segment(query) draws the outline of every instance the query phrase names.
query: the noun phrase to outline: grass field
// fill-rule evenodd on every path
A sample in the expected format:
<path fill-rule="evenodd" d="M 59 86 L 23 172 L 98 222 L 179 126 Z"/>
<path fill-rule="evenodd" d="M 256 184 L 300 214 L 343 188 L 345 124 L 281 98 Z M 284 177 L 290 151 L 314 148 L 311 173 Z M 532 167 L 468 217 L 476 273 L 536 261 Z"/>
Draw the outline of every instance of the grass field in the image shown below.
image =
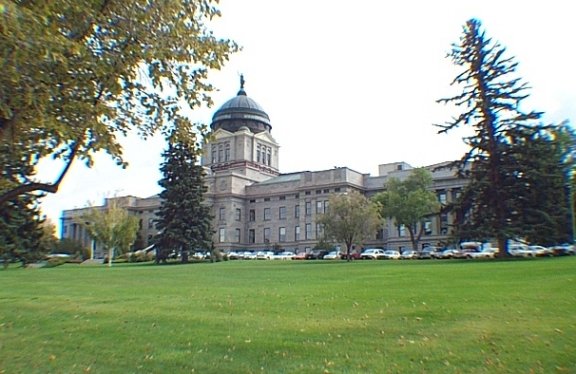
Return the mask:
<path fill-rule="evenodd" d="M 0 373 L 389 373 L 576 373 L 576 257 L 513 261 L 359 261 L 350 263 L 317 261 L 247 261 L 165 266 L 145 264 L 124 264 L 110 268 L 69 265 L 48 269 L 10 269 L 0 272 Z"/>

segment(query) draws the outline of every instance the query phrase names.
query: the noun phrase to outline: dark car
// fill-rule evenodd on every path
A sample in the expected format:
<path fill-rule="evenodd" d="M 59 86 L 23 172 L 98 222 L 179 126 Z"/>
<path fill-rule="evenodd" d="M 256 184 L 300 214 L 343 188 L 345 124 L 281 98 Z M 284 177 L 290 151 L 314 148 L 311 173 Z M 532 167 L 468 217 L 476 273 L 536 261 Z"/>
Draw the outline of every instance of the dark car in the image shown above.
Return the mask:
<path fill-rule="evenodd" d="M 348 256 L 348 254 L 344 252 L 340 254 L 340 258 L 343 260 L 354 260 L 361 259 L 361 257 L 360 253 L 356 252 L 351 252 Z"/>
<path fill-rule="evenodd" d="M 305 259 L 309 260 L 322 259 L 323 259 L 324 256 L 330 252 L 326 250 L 312 250 L 312 251 L 308 253 L 305 255 Z"/>

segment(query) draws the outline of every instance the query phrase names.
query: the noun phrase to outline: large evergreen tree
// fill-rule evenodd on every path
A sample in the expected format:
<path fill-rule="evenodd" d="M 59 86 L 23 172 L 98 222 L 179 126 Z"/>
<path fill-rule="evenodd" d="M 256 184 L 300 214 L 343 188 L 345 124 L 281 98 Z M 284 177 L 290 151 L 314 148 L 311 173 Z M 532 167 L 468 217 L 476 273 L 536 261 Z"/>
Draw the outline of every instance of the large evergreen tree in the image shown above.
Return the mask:
<path fill-rule="evenodd" d="M 451 83 L 463 86 L 463 91 L 455 96 L 439 100 L 443 103 L 451 103 L 463 109 L 462 113 L 442 126 L 440 134 L 462 125 L 471 125 L 475 133 L 465 140 L 471 148 L 456 165 L 462 175 L 470 179 L 460 202 L 461 213 L 460 237 L 470 235 L 477 239 L 497 238 L 501 256 L 507 255 L 507 239 L 523 235 L 529 221 L 523 221 L 523 217 L 533 219 L 543 212 L 527 212 L 524 199 L 531 199 L 525 191 L 534 189 L 535 185 L 526 185 L 530 167 L 536 166 L 527 164 L 527 158 L 533 159 L 530 150 L 522 148 L 530 138 L 537 138 L 543 127 L 537 123 L 541 116 L 540 112 L 521 110 L 521 103 L 527 96 L 528 86 L 514 75 L 517 65 L 513 58 L 505 57 L 505 48 L 486 37 L 479 20 L 471 19 L 466 23 L 459 43 L 455 44 L 449 56 L 455 65 L 464 69 Z M 540 196 L 535 200 L 531 200 L 531 206 L 550 207 L 554 204 L 545 202 L 548 196 Z M 544 147 L 544 143 L 538 143 L 537 147 Z M 532 183 L 539 179 L 534 175 Z"/>
<path fill-rule="evenodd" d="M 168 149 L 163 153 L 164 161 L 161 167 L 163 177 L 158 183 L 164 190 L 160 193 L 161 205 L 158 213 L 157 226 L 159 233 L 156 239 L 156 261 L 159 262 L 167 257 L 168 253 L 175 251 L 180 254 L 182 263 L 188 262 L 188 255 L 198 250 L 206 250 L 211 248 L 213 230 L 212 229 L 212 217 L 210 213 L 210 207 L 203 203 L 204 194 L 207 190 L 204 180 L 205 173 L 201 165 L 197 163 L 198 147 L 194 144 L 181 139 L 169 142 Z"/>

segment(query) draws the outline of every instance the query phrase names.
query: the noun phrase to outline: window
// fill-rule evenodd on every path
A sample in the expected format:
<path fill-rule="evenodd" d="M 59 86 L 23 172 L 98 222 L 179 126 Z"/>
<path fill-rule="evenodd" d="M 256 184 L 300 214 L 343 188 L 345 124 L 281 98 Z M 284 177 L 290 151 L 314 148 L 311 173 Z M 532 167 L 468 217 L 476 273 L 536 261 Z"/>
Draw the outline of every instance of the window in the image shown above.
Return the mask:
<path fill-rule="evenodd" d="M 241 221 L 241 209 L 239 208 L 238 207 L 235 211 L 235 217 L 236 221 Z"/>
<path fill-rule="evenodd" d="M 235 242 L 240 243 L 241 241 L 241 229 L 237 228 L 236 230 L 235 228 Z"/>
<path fill-rule="evenodd" d="M 310 195 L 311 193 L 311 191 L 305 191 L 305 195 Z"/>
<path fill-rule="evenodd" d="M 270 200 L 270 198 L 264 198 L 265 203 L 266 202 L 269 202 Z"/>
<path fill-rule="evenodd" d="M 212 147 L 212 162 L 213 164 L 217 162 L 217 149 L 215 145 L 213 146 Z"/>
<path fill-rule="evenodd" d="M 248 239 L 249 243 L 255 243 L 255 231 L 254 229 L 250 229 L 248 233 L 249 234 L 249 238 Z"/>
<path fill-rule="evenodd" d="M 447 224 L 448 222 L 448 213 L 441 213 L 440 217 L 440 221 L 444 224 Z"/>
<path fill-rule="evenodd" d="M 329 202 L 330 201 L 326 200 L 324 202 L 324 213 L 328 213 L 329 207 Z"/>
<path fill-rule="evenodd" d="M 219 231 L 219 242 L 222 243 L 226 241 L 226 229 L 224 228 L 220 228 Z"/>
<path fill-rule="evenodd" d="M 286 200 L 286 196 L 280 196 L 279 199 L 281 201 Z"/>
<path fill-rule="evenodd" d="M 399 235 L 401 237 L 406 236 L 406 230 L 405 225 L 398 225 L 398 237 Z"/>
<path fill-rule="evenodd" d="M 316 214 L 320 214 L 323 213 L 323 202 L 321 201 L 317 201 L 316 204 Z"/>
<path fill-rule="evenodd" d="M 321 188 L 320 190 L 319 188 L 318 191 L 317 189 L 315 193 L 317 194 L 321 194 L 322 192 Z"/>
<path fill-rule="evenodd" d="M 295 231 L 294 239 L 295 241 L 299 241 L 300 239 L 300 226 L 295 226 L 295 230 L 294 233 Z"/>
<path fill-rule="evenodd" d="M 321 224 L 317 223 L 316 226 L 316 237 L 319 238 L 323 236 L 324 228 L 325 227 Z"/>
<path fill-rule="evenodd" d="M 220 207 L 219 212 L 219 220 L 221 220 L 221 221 L 225 220 L 225 209 L 224 207 Z"/>
<path fill-rule="evenodd" d="M 226 143 L 225 150 L 225 160 L 226 162 L 230 161 L 230 144 L 228 143 Z"/>
<path fill-rule="evenodd" d="M 329 189 L 324 189 L 323 192 L 325 193 L 329 193 Z"/>
<path fill-rule="evenodd" d="M 438 194 L 438 201 L 443 205 L 447 203 L 447 196 L 446 191 L 439 191 Z"/>
<path fill-rule="evenodd" d="M 254 203 L 257 201 L 254 199 L 249 200 L 250 203 Z"/>
<path fill-rule="evenodd" d="M 261 161 L 261 146 L 259 143 L 257 146 L 256 158 L 258 163 L 262 162 Z"/>
<path fill-rule="evenodd" d="M 312 214 L 311 211 L 312 207 L 311 209 L 311 202 L 309 201 L 308 200 L 305 204 L 305 214 L 306 216 L 310 216 Z"/>
<path fill-rule="evenodd" d="M 279 230 L 279 242 L 285 242 L 286 240 L 286 228 L 284 227 L 280 227 Z"/>
<path fill-rule="evenodd" d="M 286 212 L 287 214 L 286 207 L 284 206 L 280 207 L 279 208 L 279 219 L 281 220 L 285 220 L 286 218 Z"/>
<path fill-rule="evenodd" d="M 256 220 L 255 217 L 255 211 L 254 209 L 250 209 L 249 212 L 249 220 L 250 222 L 254 222 Z"/>
<path fill-rule="evenodd" d="M 269 243 L 270 241 L 270 235 L 271 231 L 270 228 L 264 228 L 263 233 L 263 239 L 264 243 Z"/>
<path fill-rule="evenodd" d="M 269 146 L 267 149 L 267 165 L 271 166 L 271 149 Z"/>
<path fill-rule="evenodd" d="M 219 144 L 218 151 L 218 160 L 219 162 L 223 162 L 224 158 L 223 151 L 224 151 L 223 149 L 223 145 L 221 144 Z"/>
<path fill-rule="evenodd" d="M 428 220 L 424 221 L 424 235 L 431 235 L 432 233 L 432 223 L 430 219 L 426 219 Z"/>
<path fill-rule="evenodd" d="M 307 223 L 305 227 L 305 239 L 311 239 L 312 237 L 312 225 L 311 223 Z"/>
<path fill-rule="evenodd" d="M 336 192 L 340 192 L 341 190 L 341 188 L 339 187 L 337 187 L 333 190 Z"/>
<path fill-rule="evenodd" d="M 295 208 L 295 212 L 294 210 L 295 214 L 294 217 L 296 218 L 300 218 L 300 212 L 299 205 L 297 205 L 293 208 Z"/>
<path fill-rule="evenodd" d="M 271 209 L 269 208 L 264 208 L 264 220 L 266 221 L 271 219 Z"/>

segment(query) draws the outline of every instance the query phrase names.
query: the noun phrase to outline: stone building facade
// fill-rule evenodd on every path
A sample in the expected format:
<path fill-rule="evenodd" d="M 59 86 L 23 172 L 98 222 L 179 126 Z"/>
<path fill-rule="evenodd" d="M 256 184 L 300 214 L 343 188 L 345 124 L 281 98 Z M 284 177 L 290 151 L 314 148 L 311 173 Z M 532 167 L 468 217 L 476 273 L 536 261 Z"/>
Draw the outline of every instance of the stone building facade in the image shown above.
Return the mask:
<path fill-rule="evenodd" d="M 400 162 L 379 165 L 377 176 L 358 172 L 346 167 L 317 171 L 306 171 L 282 174 L 279 169 L 279 143 L 273 138 L 270 118 L 260 105 L 247 96 L 242 79 L 238 94 L 222 105 L 214 114 L 211 126 L 213 134 L 210 143 L 204 145 L 201 163 L 207 172 L 206 181 L 208 189 L 204 200 L 212 207 L 215 247 L 223 251 L 242 250 L 259 250 L 277 248 L 299 252 L 311 250 L 321 238 L 321 227 L 315 222 L 328 209 L 328 199 L 331 194 L 357 191 L 369 197 L 383 190 L 387 180 L 392 177 L 403 179 L 410 174 L 412 167 L 406 163 Z M 159 197 L 140 198 L 127 196 L 119 198 L 119 204 L 140 218 L 140 237 L 143 244 L 151 244 L 155 232 L 154 217 L 160 203 Z M 441 203 L 448 203 L 457 197 L 465 182 L 448 169 L 438 169 L 439 164 L 427 166 L 433 177 L 433 188 Z M 365 242 L 363 246 L 399 249 L 411 247 L 407 231 L 395 225 L 392 220 L 387 220 L 371 240 Z M 450 232 L 454 217 L 448 214 L 442 214 L 427 221 L 421 245 L 436 245 L 446 240 Z M 62 237 L 73 238 L 87 244 L 91 241 L 78 222 L 84 209 L 63 210 L 62 219 Z"/>

